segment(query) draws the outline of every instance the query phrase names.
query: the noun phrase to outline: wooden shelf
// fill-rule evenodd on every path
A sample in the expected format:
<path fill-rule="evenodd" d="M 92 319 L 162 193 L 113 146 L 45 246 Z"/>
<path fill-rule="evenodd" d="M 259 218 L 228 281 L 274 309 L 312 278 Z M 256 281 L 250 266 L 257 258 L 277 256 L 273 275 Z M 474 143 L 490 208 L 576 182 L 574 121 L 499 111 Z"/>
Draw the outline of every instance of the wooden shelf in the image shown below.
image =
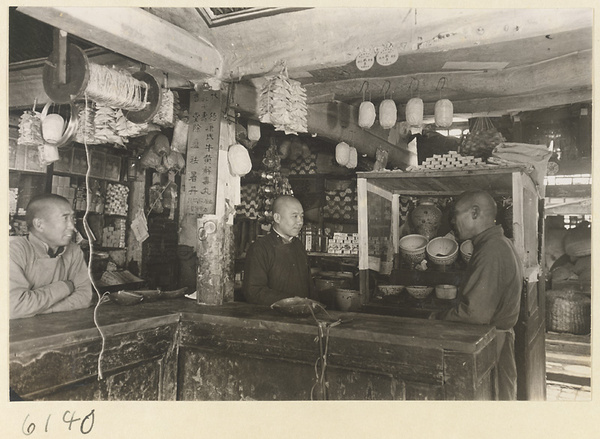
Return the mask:
<path fill-rule="evenodd" d="M 358 255 L 356 254 L 337 254 L 333 253 L 317 252 L 307 252 L 307 255 L 313 257 L 322 257 L 341 258 L 358 259 Z"/>
<path fill-rule="evenodd" d="M 443 196 L 457 195 L 465 191 L 475 188 L 485 190 L 494 195 L 512 196 L 512 173 L 517 172 L 525 172 L 526 167 L 497 167 L 499 168 L 446 170 L 442 171 L 414 171 L 410 172 L 396 171 L 364 172 L 357 173 L 357 178 L 367 178 L 371 184 L 391 194 L 399 194 Z"/>

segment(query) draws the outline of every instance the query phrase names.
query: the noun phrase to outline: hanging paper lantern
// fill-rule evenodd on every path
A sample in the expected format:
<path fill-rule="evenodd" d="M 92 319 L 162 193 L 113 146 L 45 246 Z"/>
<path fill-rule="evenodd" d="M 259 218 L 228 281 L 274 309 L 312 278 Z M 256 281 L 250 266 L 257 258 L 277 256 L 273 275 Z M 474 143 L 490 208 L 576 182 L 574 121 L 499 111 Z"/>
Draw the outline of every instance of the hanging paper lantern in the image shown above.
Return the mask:
<path fill-rule="evenodd" d="M 239 176 L 243 176 L 247 174 L 252 168 L 252 163 L 248 152 L 245 147 L 240 144 L 234 144 L 229 147 L 228 154 L 228 160 L 232 174 Z"/>
<path fill-rule="evenodd" d="M 379 109 L 379 119 L 381 127 L 385 129 L 389 129 L 395 126 L 397 119 L 397 108 L 395 102 L 391 99 L 386 99 L 381 102 Z"/>
<path fill-rule="evenodd" d="M 346 166 L 349 161 L 350 155 L 350 147 L 347 143 L 343 142 L 341 142 L 336 145 L 336 149 L 335 153 L 336 161 L 340 166 Z"/>
<path fill-rule="evenodd" d="M 358 156 L 356 148 L 352 147 L 349 147 L 349 159 L 347 165 L 346 163 L 346 168 L 353 169 L 357 167 Z"/>
<path fill-rule="evenodd" d="M 406 105 L 406 121 L 412 126 L 421 126 L 423 122 L 423 103 L 422 99 L 418 98 L 411 98 Z"/>
<path fill-rule="evenodd" d="M 453 121 L 453 105 L 451 101 L 447 99 L 441 99 L 436 102 L 434 110 L 434 114 L 435 124 L 439 127 L 447 128 L 451 126 Z"/>
<path fill-rule="evenodd" d="M 249 120 L 247 126 L 247 131 L 248 139 L 251 141 L 257 141 L 259 140 L 261 136 L 261 132 L 260 125 L 257 121 Z"/>
<path fill-rule="evenodd" d="M 375 107 L 373 103 L 369 101 L 363 101 L 359 108 L 359 112 L 358 123 L 361 128 L 370 128 L 374 123 L 376 116 L 376 112 Z"/>

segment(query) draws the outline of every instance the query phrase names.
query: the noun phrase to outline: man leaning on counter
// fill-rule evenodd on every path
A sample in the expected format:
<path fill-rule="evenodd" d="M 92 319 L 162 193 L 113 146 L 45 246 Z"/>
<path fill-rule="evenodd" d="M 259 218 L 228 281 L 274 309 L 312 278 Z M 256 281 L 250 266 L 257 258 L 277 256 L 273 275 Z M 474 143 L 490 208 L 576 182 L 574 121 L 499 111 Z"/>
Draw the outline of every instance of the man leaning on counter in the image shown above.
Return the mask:
<path fill-rule="evenodd" d="M 26 207 L 26 219 L 29 235 L 21 237 L 11 237 L 10 244 L 10 319 L 34 316 L 38 314 L 72 310 L 90 307 L 92 296 L 91 284 L 82 250 L 72 240 L 75 229 L 73 209 L 66 198 L 54 194 L 45 194 L 33 197 Z"/>
<path fill-rule="evenodd" d="M 254 242 L 247 251 L 244 274 L 243 287 L 243 293 L 246 300 L 250 303 L 269 305 L 281 299 L 296 296 L 314 298 L 316 294 L 311 275 L 307 255 L 302 243 L 297 237 L 303 227 L 304 215 L 302 204 L 295 198 L 287 195 L 278 197 L 273 204 L 273 224 L 271 232 Z"/>
<path fill-rule="evenodd" d="M 469 262 L 464 282 L 459 288 L 459 301 L 457 306 L 432 317 L 444 320 L 478 324 L 487 324 L 495 326 L 497 330 L 499 400 L 516 400 L 516 381 L 517 377 L 514 348 L 514 327 L 518 320 L 523 279 L 521 264 L 513 244 L 504 234 L 502 226 L 494 224 L 498 208 L 494 200 L 486 191 L 470 191 L 462 194 L 457 200 L 454 208 L 453 223 L 460 240 L 472 239 L 474 246 L 472 256 Z"/>

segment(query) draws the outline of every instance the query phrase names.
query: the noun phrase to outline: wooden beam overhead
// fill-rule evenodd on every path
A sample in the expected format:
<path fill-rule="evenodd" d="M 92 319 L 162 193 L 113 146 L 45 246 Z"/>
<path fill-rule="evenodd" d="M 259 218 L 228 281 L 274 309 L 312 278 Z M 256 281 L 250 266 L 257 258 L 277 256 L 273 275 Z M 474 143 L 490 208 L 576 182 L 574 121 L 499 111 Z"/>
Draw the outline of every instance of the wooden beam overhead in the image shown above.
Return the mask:
<path fill-rule="evenodd" d="M 561 90 L 565 91 L 592 86 L 593 50 L 585 50 L 544 62 L 532 65 L 495 71 L 467 72 L 429 72 L 398 76 L 368 78 L 369 94 L 373 101 L 381 100 L 388 81 L 392 97 L 399 104 L 404 103 L 414 95 L 413 81 L 418 80 L 418 95 L 425 103 L 437 101 L 441 97 L 453 100 L 460 100 L 469 97 L 499 97 L 540 94 Z M 314 84 L 306 84 L 307 95 L 309 99 L 332 94 L 339 100 L 348 101 L 353 99 L 362 100 L 361 90 L 366 78 L 360 78 Z M 444 88 L 440 90 L 439 84 L 440 78 L 445 78 Z"/>
<path fill-rule="evenodd" d="M 52 7 L 19 7 L 18 11 L 98 45 L 169 73 L 173 73 L 193 82 L 203 82 L 210 78 L 221 77 L 223 70 L 222 57 L 212 45 L 182 29 L 139 8 L 92 8 Z"/>

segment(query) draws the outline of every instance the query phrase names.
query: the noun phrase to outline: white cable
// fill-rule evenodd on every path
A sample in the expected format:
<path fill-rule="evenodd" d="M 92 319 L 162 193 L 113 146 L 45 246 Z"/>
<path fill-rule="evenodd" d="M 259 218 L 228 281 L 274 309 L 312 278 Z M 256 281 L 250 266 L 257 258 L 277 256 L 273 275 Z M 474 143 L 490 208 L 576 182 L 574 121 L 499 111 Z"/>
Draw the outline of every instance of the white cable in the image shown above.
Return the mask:
<path fill-rule="evenodd" d="M 98 378 L 99 380 L 103 379 L 101 364 L 101 360 L 105 350 L 105 336 L 100 327 L 97 320 L 97 312 L 98 308 L 107 294 L 100 295 L 100 294 L 93 278 L 91 269 L 92 265 L 93 249 L 93 234 L 87 220 L 90 208 L 91 200 L 91 194 L 89 181 L 91 168 L 90 167 L 91 159 L 87 141 L 87 123 L 84 127 L 84 144 L 86 153 L 87 167 L 85 178 L 86 192 L 86 208 L 83 219 L 84 230 L 85 230 L 89 243 L 88 276 L 92 285 L 92 286 L 98 297 L 98 301 L 94 309 L 94 322 L 102 338 L 102 344 L 101 351 L 98 358 Z M 84 93 L 86 109 L 88 104 L 87 93 Z"/>

